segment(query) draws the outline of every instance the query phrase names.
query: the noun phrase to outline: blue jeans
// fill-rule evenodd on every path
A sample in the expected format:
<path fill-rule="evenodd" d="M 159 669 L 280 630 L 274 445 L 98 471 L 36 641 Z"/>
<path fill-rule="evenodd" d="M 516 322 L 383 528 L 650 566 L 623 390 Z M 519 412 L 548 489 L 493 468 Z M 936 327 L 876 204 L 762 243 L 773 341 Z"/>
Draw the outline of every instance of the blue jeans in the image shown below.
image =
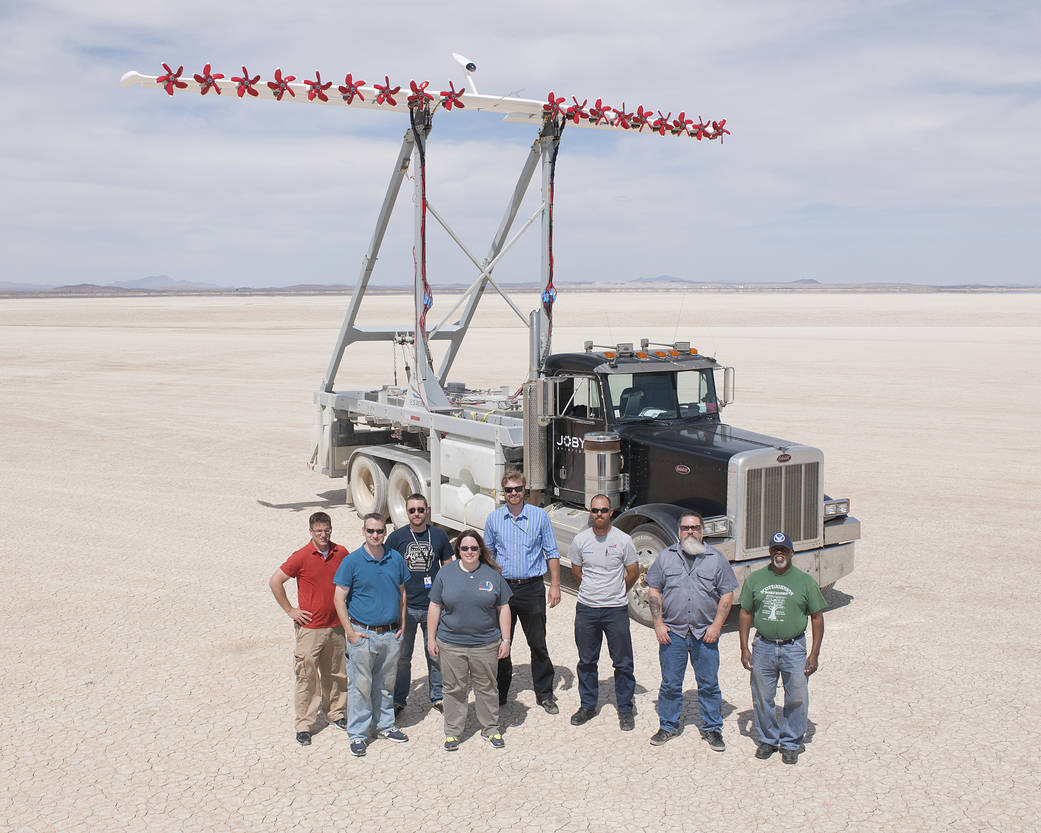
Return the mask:
<path fill-rule="evenodd" d="M 619 713 L 632 712 L 635 685 L 633 652 L 627 606 L 602 608 L 591 607 L 577 602 L 574 624 L 575 638 L 578 651 L 577 673 L 581 707 L 585 709 L 595 709 L 599 700 L 598 665 L 602 641 L 605 636 L 614 668 L 614 680 L 617 709 Z"/>
<path fill-rule="evenodd" d="M 427 650 L 427 607 L 418 608 L 408 607 L 407 611 L 393 694 L 393 702 L 402 706 L 406 704 L 411 682 L 411 666 L 417 629 L 421 626 L 423 637 L 423 653 L 426 659 L 428 674 L 428 692 L 431 703 L 443 700 L 443 691 L 442 674 L 438 660 L 430 656 Z"/>
<path fill-rule="evenodd" d="M 688 656 L 695 674 L 698 690 L 698 700 L 703 732 L 718 731 L 722 728 L 721 707 L 722 703 L 721 692 L 718 682 L 719 652 L 717 643 L 705 643 L 689 634 L 682 636 L 670 630 L 671 644 L 659 646 L 659 658 L 662 677 L 657 708 L 661 728 L 671 732 L 679 731 L 683 708 L 683 684 Z"/>
<path fill-rule="evenodd" d="M 799 749 L 803 741 L 807 725 L 809 700 L 808 693 L 808 679 L 805 674 L 806 652 L 805 635 L 786 645 L 775 645 L 755 635 L 752 646 L 753 666 L 750 676 L 755 725 L 759 738 L 759 742 L 783 749 Z M 777 718 L 775 703 L 778 675 L 782 680 L 785 696 L 780 725 Z"/>
<path fill-rule="evenodd" d="M 366 739 L 369 735 L 374 717 L 376 721 L 376 732 L 388 731 L 395 727 L 392 693 L 401 641 L 390 631 L 380 634 L 355 625 L 356 632 L 367 634 L 368 638 L 362 636 L 355 645 L 348 641 L 347 650 L 349 662 L 348 683 L 348 732 L 351 741 Z"/>

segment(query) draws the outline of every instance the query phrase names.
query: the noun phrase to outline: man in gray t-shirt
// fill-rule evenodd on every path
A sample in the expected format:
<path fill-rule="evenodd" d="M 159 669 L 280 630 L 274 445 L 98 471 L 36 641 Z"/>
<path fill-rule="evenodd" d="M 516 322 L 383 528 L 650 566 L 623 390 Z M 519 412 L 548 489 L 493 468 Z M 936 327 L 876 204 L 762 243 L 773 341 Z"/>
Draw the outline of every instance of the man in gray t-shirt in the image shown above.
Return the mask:
<path fill-rule="evenodd" d="M 571 718 L 572 725 L 582 725 L 595 716 L 598 700 L 598 663 L 602 642 L 605 636 L 614 668 L 615 695 L 620 727 L 624 732 L 634 729 L 633 704 L 635 685 L 633 652 L 629 622 L 627 595 L 639 575 L 637 554 L 631 537 L 612 526 L 610 501 L 605 495 L 597 495 L 590 503 L 590 527 L 580 532 L 572 541 L 568 555 L 574 575 L 579 584 L 575 618 L 575 638 L 579 657 L 577 672 L 581 706 Z"/>

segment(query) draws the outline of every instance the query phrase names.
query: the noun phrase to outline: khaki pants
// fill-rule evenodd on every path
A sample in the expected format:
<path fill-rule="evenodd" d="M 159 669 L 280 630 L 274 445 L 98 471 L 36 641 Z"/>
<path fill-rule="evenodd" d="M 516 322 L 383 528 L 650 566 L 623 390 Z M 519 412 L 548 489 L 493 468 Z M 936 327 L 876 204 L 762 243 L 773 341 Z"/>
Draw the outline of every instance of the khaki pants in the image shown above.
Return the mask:
<path fill-rule="evenodd" d="M 444 735 L 458 737 L 462 735 L 466 723 L 468 690 L 472 687 L 474 692 L 476 717 L 484 735 L 498 731 L 499 715 L 498 687 L 496 679 L 497 673 L 499 640 L 484 646 L 464 646 L 452 645 L 437 639 L 443 680 Z"/>
<path fill-rule="evenodd" d="M 331 723 L 345 717 L 347 705 L 346 638 L 342 627 L 307 629 L 296 624 L 295 666 L 296 686 L 295 697 L 296 731 L 312 731 L 319 709 L 324 704 L 327 719 Z"/>

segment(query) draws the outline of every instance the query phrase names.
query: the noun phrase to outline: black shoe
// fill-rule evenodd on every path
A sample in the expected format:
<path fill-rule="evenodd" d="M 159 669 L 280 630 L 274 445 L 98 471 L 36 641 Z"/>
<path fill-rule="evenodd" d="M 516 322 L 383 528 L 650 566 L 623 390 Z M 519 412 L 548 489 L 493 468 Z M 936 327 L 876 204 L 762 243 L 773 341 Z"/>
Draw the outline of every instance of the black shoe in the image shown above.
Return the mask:
<path fill-rule="evenodd" d="M 781 749 L 781 757 L 783 763 L 793 765 L 797 763 L 799 753 L 799 749 Z"/>
<path fill-rule="evenodd" d="M 702 737 L 713 751 L 724 752 L 726 747 L 721 734 L 718 730 L 712 730 L 714 731 L 703 732 Z"/>
<path fill-rule="evenodd" d="M 331 725 L 335 726 L 343 730 L 348 730 L 349 726 L 348 719 L 345 717 L 343 717 L 338 720 L 333 722 Z"/>
<path fill-rule="evenodd" d="M 296 733 L 296 741 L 301 745 L 306 746 L 311 745 L 311 732 L 302 731 Z"/>
<path fill-rule="evenodd" d="M 409 739 L 405 733 L 396 727 L 379 733 L 379 736 L 394 742 L 401 743 L 408 742 Z"/>
<path fill-rule="evenodd" d="M 570 721 L 573 726 L 579 726 L 583 725 L 596 716 L 596 710 L 581 707 L 571 716 Z"/>
<path fill-rule="evenodd" d="M 365 740 L 355 740 L 350 742 L 350 751 L 353 756 L 358 757 L 366 756 L 366 751 L 367 745 Z"/>
<path fill-rule="evenodd" d="M 554 715 L 559 714 L 559 708 L 554 698 L 548 698 L 537 702 L 537 704 L 545 710 L 547 714 Z"/>
<path fill-rule="evenodd" d="M 680 733 L 678 732 L 669 731 L 662 728 L 659 729 L 650 739 L 650 744 L 654 746 L 659 746 L 663 745 Z"/>
<path fill-rule="evenodd" d="M 755 753 L 755 758 L 762 760 L 768 759 L 777 751 L 777 747 L 764 743 L 759 743 Z"/>
<path fill-rule="evenodd" d="M 635 722 L 633 712 L 625 712 L 618 715 L 620 728 L 623 731 L 631 731 L 635 729 Z"/>
<path fill-rule="evenodd" d="M 437 701 L 432 701 L 431 706 L 433 709 L 443 713 L 443 700 L 435 700 Z"/>

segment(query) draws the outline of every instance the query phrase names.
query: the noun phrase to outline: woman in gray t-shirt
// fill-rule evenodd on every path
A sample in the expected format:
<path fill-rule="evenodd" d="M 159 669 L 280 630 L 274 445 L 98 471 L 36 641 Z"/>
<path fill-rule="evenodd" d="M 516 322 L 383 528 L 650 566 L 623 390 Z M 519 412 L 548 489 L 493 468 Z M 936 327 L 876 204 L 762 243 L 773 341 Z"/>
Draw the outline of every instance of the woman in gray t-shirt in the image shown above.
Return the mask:
<path fill-rule="evenodd" d="M 468 528 L 459 534 L 454 546 L 456 559 L 442 566 L 431 587 L 428 611 L 428 653 L 439 658 L 444 681 L 443 706 L 446 750 L 453 751 L 458 748 L 466 719 L 468 690 L 473 687 L 476 715 L 483 734 L 494 748 L 503 748 L 505 744 L 499 729 L 499 708 L 497 682 L 497 661 L 509 655 L 510 647 L 511 616 L 508 602 L 512 593 L 497 564 L 489 553 L 480 534 Z"/>

